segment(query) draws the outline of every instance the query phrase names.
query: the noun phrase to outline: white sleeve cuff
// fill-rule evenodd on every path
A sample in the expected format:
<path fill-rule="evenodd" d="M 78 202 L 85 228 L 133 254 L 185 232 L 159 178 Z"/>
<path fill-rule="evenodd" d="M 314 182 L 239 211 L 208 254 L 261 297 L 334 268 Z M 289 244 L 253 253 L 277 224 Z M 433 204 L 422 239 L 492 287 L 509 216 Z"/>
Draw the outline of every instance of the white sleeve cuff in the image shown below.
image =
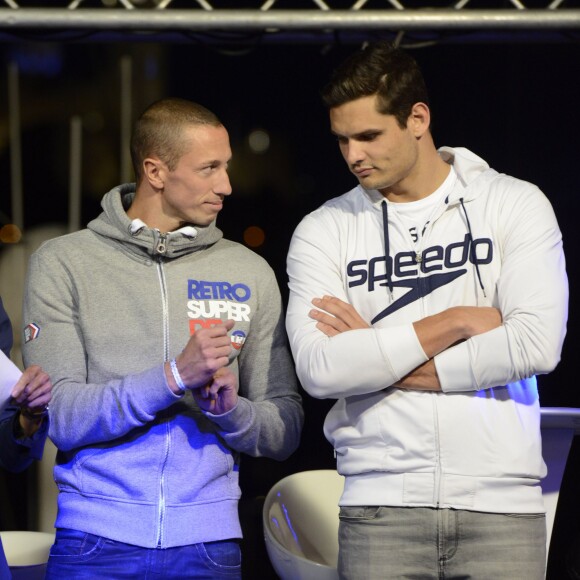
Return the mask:
<path fill-rule="evenodd" d="M 377 337 L 382 356 L 387 363 L 391 368 L 393 375 L 399 380 L 416 368 L 429 360 L 420 343 L 412 324 L 402 326 L 398 327 L 394 333 L 392 328 L 386 329 L 376 329 Z"/>
<path fill-rule="evenodd" d="M 440 385 L 443 392 L 456 392 L 477 390 L 477 386 L 471 370 L 470 359 L 467 341 L 464 342 L 442 352 L 434 357 L 434 361 Z"/>

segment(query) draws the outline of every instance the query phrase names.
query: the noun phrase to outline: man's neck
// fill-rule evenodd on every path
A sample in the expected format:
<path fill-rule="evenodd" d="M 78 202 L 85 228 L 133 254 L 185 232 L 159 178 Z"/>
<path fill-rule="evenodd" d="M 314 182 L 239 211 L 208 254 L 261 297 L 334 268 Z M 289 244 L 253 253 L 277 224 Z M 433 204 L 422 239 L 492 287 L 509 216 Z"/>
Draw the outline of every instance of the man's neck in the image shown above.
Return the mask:
<path fill-rule="evenodd" d="M 426 198 L 437 190 L 443 183 L 449 174 L 450 167 L 440 156 L 429 133 L 422 137 L 418 158 L 411 173 L 401 181 L 388 188 L 380 190 L 384 197 L 391 202 L 402 203 L 416 201 Z"/>
<path fill-rule="evenodd" d="M 157 197 L 153 194 L 150 194 L 146 191 L 144 192 L 137 189 L 133 202 L 126 212 L 130 220 L 139 219 L 152 229 L 158 229 L 160 232 L 165 233 L 177 230 L 183 225 L 176 220 L 172 219 L 165 215 L 162 209 L 156 201 Z"/>

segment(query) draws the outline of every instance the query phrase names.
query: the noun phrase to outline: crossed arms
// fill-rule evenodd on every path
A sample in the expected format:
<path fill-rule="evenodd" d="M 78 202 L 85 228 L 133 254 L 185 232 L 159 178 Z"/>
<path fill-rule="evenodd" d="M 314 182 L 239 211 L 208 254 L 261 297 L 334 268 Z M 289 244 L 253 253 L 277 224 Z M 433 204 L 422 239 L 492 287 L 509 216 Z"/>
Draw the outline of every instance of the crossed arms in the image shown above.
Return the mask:
<path fill-rule="evenodd" d="M 373 300 L 383 287 L 350 287 L 345 278 L 345 266 L 355 254 L 349 245 L 360 226 L 357 211 L 345 212 L 331 205 L 306 217 L 296 229 L 288 256 L 288 267 L 290 294 L 287 317 L 287 328 L 299 378 L 306 391 L 316 398 L 340 398 L 377 392 L 389 387 L 465 392 L 502 386 L 539 374 L 550 372 L 558 364 L 566 327 L 568 291 L 561 237 L 551 206 L 538 189 L 515 182 L 514 189 L 503 192 L 502 209 L 497 218 L 496 260 L 486 271 L 487 298 L 482 298 L 484 306 L 479 306 L 474 294 L 464 306 L 461 291 L 428 299 L 427 312 L 439 312 L 425 317 L 421 306 L 399 311 L 385 324 L 368 325 L 381 301 Z"/>
<path fill-rule="evenodd" d="M 454 344 L 497 327 L 501 325 L 501 314 L 498 309 L 491 307 L 453 307 L 438 314 L 424 318 L 413 324 L 416 335 L 429 360 L 417 367 L 391 386 L 407 389 L 442 391 L 433 357 Z M 321 298 L 316 298 L 311 301 L 315 307 L 308 315 L 317 322 L 316 327 L 329 338 L 350 330 L 370 328 L 352 305 L 335 297 L 325 296 Z"/>

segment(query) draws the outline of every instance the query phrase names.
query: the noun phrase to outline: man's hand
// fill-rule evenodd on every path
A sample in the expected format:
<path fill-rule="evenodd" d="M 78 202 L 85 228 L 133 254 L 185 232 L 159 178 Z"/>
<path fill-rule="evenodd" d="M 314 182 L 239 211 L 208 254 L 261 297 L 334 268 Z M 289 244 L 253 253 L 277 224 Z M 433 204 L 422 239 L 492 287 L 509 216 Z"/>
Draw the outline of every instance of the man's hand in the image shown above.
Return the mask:
<path fill-rule="evenodd" d="M 317 321 L 316 327 L 328 337 L 332 337 L 349 330 L 369 328 L 370 326 L 358 313 L 352 305 L 335 297 L 325 296 L 322 298 L 316 298 L 312 300 L 312 304 L 317 308 L 310 311 L 309 316 L 313 319 Z"/>
<path fill-rule="evenodd" d="M 38 365 L 34 365 L 27 368 L 22 374 L 20 378 L 14 387 L 11 394 L 16 404 L 22 408 L 26 408 L 31 412 L 43 411 L 50 401 L 52 386 L 49 376 Z"/>
<path fill-rule="evenodd" d="M 211 381 L 203 387 L 192 389 L 192 393 L 198 405 L 202 410 L 217 415 L 223 414 L 234 408 L 238 400 L 238 386 L 236 376 L 227 368 L 220 368 L 213 376 Z"/>
<path fill-rule="evenodd" d="M 196 389 L 207 385 L 218 370 L 229 363 L 229 355 L 232 349 L 231 342 L 228 332 L 234 325 L 234 320 L 228 320 L 210 328 L 206 328 L 196 331 L 190 338 L 184 349 L 176 358 L 176 364 L 183 383 L 190 389 Z M 165 372 L 169 385 L 176 394 L 180 393 L 171 372 L 169 363 L 165 363 Z"/>
<path fill-rule="evenodd" d="M 392 386 L 403 389 L 427 391 L 441 391 L 441 388 L 433 359 L 430 360 L 416 368 Z"/>
<path fill-rule="evenodd" d="M 426 317 L 413 323 L 414 328 L 420 343 L 427 356 L 431 358 L 457 343 L 501 326 L 502 318 L 500 311 L 492 307 L 476 307 L 461 306 L 450 308 L 437 314 Z"/>
<path fill-rule="evenodd" d="M 27 368 L 23 373 L 13 389 L 11 394 L 15 403 L 20 407 L 21 411 L 18 419 L 23 432 L 28 437 L 32 435 L 39 429 L 51 398 L 52 385 L 48 374 L 42 370 L 39 366 L 34 365 Z"/>

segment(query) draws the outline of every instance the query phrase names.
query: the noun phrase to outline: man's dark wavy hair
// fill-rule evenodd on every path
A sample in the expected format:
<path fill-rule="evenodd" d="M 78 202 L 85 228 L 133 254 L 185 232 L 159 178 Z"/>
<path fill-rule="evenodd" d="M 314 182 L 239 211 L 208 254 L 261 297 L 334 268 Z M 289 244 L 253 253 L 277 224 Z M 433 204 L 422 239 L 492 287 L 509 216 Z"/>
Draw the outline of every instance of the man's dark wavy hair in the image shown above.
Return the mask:
<path fill-rule="evenodd" d="M 400 127 L 405 128 L 413 106 L 419 102 L 429 105 L 428 94 L 422 73 L 415 59 L 389 42 L 382 41 L 370 44 L 348 57 L 332 74 L 330 80 L 321 93 L 322 99 L 327 108 L 331 109 L 362 97 L 378 95 L 378 111 L 383 114 L 395 116 Z"/>

